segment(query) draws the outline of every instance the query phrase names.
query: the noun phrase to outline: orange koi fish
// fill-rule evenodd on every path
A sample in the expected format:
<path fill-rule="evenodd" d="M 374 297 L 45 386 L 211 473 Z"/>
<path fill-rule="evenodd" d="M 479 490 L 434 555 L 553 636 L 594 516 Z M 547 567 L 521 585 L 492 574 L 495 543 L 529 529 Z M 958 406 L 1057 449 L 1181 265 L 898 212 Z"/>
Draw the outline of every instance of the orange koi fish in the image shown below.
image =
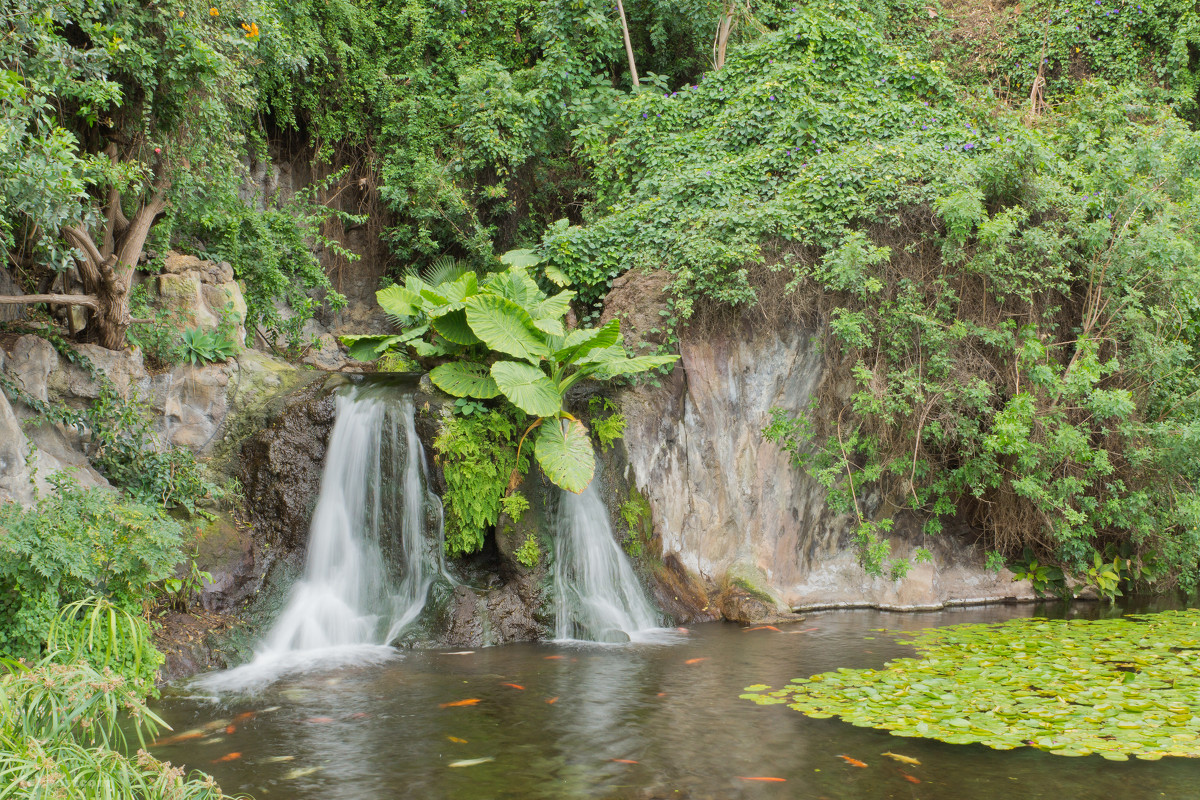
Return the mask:
<path fill-rule="evenodd" d="M 546 660 L 560 660 L 565 657 L 561 655 L 551 655 L 543 657 Z"/>
<path fill-rule="evenodd" d="M 743 629 L 744 632 L 751 632 L 755 631 L 768 630 L 776 632 L 782 632 L 777 627 L 769 625 L 757 626 L 759 627 L 749 628 Z"/>
<path fill-rule="evenodd" d="M 236 726 L 231 724 L 224 729 L 224 731 L 227 735 L 232 734 L 236 731 Z"/>
<path fill-rule="evenodd" d="M 238 714 L 234 718 L 233 722 L 242 722 L 256 717 L 258 712 L 254 711 L 249 711 Z"/>
<path fill-rule="evenodd" d="M 462 744 L 468 743 L 468 740 L 453 736 L 446 737 L 452 742 Z"/>
<path fill-rule="evenodd" d="M 910 783 L 917 784 L 921 783 L 921 781 L 913 775 L 901 772 L 900 774 Z"/>
<path fill-rule="evenodd" d="M 502 686 L 507 686 L 515 689 L 524 691 L 526 687 L 513 683 L 501 683 Z"/>
<path fill-rule="evenodd" d="M 482 701 L 477 698 L 472 698 L 440 704 L 439 705 L 440 708 L 447 708 L 469 706 L 477 704 Z"/>
<path fill-rule="evenodd" d="M 750 777 L 736 776 L 740 780 L 746 781 L 769 782 L 786 782 L 786 778 L 772 777 Z"/>
<path fill-rule="evenodd" d="M 232 752 L 213 760 L 213 763 L 229 762 L 241 758 L 241 752 Z"/>
<path fill-rule="evenodd" d="M 837 757 L 842 759 L 849 765 L 862 768 L 866 768 L 868 765 L 864 762 L 846 755 L 838 755 Z"/>
<path fill-rule="evenodd" d="M 555 696 L 546 700 L 547 705 L 548 704 L 552 704 L 556 703 L 559 698 L 559 696 Z"/>
<path fill-rule="evenodd" d="M 699 657 L 697 658 L 689 659 L 684 662 L 685 664 L 690 665 L 702 662 L 708 660 L 708 657 Z"/>
<path fill-rule="evenodd" d="M 305 722 L 314 724 L 329 723 L 335 721 L 330 717 L 313 717 L 305 720 Z"/>
<path fill-rule="evenodd" d="M 639 762 L 635 760 L 613 758 L 608 761 L 615 763 L 633 765 L 639 764 Z"/>

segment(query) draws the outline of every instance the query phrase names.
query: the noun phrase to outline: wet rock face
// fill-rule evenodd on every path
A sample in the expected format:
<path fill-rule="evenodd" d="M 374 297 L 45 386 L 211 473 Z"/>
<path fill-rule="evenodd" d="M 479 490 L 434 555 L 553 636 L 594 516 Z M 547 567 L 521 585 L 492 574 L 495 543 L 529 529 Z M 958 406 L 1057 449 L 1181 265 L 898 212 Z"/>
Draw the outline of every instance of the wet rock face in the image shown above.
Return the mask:
<path fill-rule="evenodd" d="M 531 641 L 547 637 L 548 631 L 534 616 L 532 609 L 536 607 L 523 598 L 518 585 L 508 584 L 498 588 L 479 590 L 463 585 L 457 586 L 451 597 L 444 631 L 437 637 L 440 644 L 452 647 L 480 647 L 520 641 Z"/>
<path fill-rule="evenodd" d="M 283 412 L 266 428 L 247 439 L 241 449 L 241 478 L 245 492 L 246 507 L 262 540 L 291 549 L 303 547 L 318 494 L 328 439 L 334 420 L 335 402 L 325 382 L 308 385 L 285 404 Z"/>

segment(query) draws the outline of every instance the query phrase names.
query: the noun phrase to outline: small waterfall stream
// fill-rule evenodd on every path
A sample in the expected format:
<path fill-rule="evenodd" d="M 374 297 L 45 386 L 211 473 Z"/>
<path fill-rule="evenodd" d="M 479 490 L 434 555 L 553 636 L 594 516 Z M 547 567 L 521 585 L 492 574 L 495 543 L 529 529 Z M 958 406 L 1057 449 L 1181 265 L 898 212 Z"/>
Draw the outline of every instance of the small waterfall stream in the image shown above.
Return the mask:
<path fill-rule="evenodd" d="M 442 574 L 441 503 L 428 489 L 427 464 L 414 424 L 413 393 L 389 384 L 370 383 L 345 389 L 336 399 L 336 413 L 311 526 L 304 574 L 292 588 L 287 605 L 263 639 L 250 663 L 229 671 L 203 676 L 197 684 L 212 689 L 236 689 L 267 683 L 285 673 L 315 666 L 382 660 L 394 652 L 388 645 L 422 613 L 432 582 Z M 436 517 L 437 537 L 426 537 L 428 517 Z M 403 573 L 394 578 L 388 565 L 402 563 Z"/>
<path fill-rule="evenodd" d="M 553 570 L 557 638 L 613 643 L 641 639 L 661 625 L 661 617 L 644 592 L 627 556 L 615 540 L 606 509 L 596 489 L 596 479 L 580 495 L 562 491 L 555 520 L 556 549 Z"/>

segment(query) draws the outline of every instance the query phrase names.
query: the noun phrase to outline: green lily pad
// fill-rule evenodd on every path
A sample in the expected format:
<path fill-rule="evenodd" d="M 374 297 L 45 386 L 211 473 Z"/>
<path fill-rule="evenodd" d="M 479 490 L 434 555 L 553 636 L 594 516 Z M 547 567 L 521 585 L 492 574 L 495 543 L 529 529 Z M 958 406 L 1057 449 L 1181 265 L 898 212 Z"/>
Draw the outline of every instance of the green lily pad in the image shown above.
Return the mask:
<path fill-rule="evenodd" d="M 898 736 L 931 738 L 954 744 L 980 743 L 999 750 L 1030 746 L 1068 757 L 1095 755 L 1111 760 L 1155 760 L 1168 756 L 1200 758 L 1200 610 L 1184 610 L 1098 621 L 1022 619 L 991 625 L 961 625 L 907 634 L 921 657 L 893 660 L 879 670 L 842 669 L 792 681 L 779 691 L 758 683 L 741 696 L 763 705 L 786 702 L 789 707 L 813 718 L 839 717 L 852 725 L 888 730 Z"/>

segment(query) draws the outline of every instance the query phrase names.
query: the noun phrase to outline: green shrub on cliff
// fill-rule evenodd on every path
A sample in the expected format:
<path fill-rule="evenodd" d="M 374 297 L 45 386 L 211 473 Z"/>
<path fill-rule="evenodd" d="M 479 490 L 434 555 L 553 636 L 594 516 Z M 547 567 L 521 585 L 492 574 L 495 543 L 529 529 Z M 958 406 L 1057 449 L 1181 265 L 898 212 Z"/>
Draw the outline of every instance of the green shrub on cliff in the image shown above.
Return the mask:
<path fill-rule="evenodd" d="M 866 486 L 879 487 L 893 504 L 924 514 L 930 534 L 956 515 L 976 525 L 989 546 L 1015 559 L 1026 548 L 1082 573 L 1113 544 L 1126 548 L 1132 561 L 1163 564 L 1186 585 L 1194 586 L 1200 549 L 1199 449 L 1200 223 L 1200 137 L 1175 115 L 1161 92 L 1088 84 L 1069 102 L 1031 117 L 968 94 L 937 64 L 887 41 L 876 17 L 847 3 L 797 7 L 780 26 L 697 84 L 664 94 L 645 92 L 628 99 L 595 137 L 602 213 L 587 227 L 561 227 L 548 234 L 543 249 L 591 304 L 628 268 L 657 268 L 671 273 L 674 320 L 684 324 L 698 306 L 780 302 L 756 296 L 755 282 L 773 271 L 830 323 L 825 366 L 855 387 L 850 399 L 824 394 L 809 429 L 776 425 L 771 431 L 829 488 L 831 505 L 858 518 L 861 551 L 876 572 L 890 564 L 882 534 L 890 520 L 863 506 Z"/>

